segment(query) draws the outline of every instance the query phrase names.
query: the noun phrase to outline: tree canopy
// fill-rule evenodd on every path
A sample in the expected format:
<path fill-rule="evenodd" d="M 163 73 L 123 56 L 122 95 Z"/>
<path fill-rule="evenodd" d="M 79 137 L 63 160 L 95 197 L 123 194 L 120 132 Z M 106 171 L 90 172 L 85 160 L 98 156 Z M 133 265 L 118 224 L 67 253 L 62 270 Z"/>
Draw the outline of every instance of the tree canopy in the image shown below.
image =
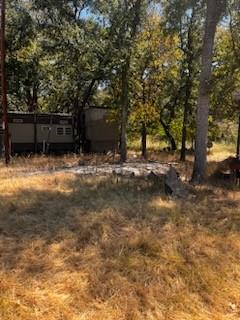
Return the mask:
<path fill-rule="evenodd" d="M 92 0 L 46 0 L 42 1 L 28 0 L 8 0 L 7 5 L 7 66 L 9 86 L 9 105 L 11 110 L 22 110 L 36 112 L 70 112 L 77 113 L 88 105 L 101 106 L 114 108 L 121 130 L 121 154 L 124 161 L 127 156 L 127 134 L 142 137 L 142 152 L 145 157 L 147 135 L 153 134 L 166 141 L 172 150 L 181 149 L 181 159 L 185 161 L 187 148 L 194 147 L 194 140 L 196 132 L 196 111 L 199 91 L 202 49 L 204 38 L 204 29 L 207 13 L 206 0 L 173 0 L 169 1 L 125 0 L 98 1 Z M 226 121 L 236 121 L 237 109 L 231 94 L 240 86 L 240 19 L 239 0 L 229 0 L 218 18 L 212 64 L 212 73 L 209 85 L 210 93 L 210 100 L 208 120 L 209 124 L 208 136 L 213 140 L 224 136 L 220 124 Z"/>

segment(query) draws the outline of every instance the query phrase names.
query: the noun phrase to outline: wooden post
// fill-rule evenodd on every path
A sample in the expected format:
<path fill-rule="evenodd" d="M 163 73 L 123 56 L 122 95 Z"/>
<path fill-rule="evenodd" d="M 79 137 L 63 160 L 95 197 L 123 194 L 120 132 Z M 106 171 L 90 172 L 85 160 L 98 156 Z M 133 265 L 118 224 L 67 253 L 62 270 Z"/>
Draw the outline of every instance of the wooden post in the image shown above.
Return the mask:
<path fill-rule="evenodd" d="M 8 116 L 8 112 L 7 91 L 7 86 L 6 67 L 5 63 L 6 55 L 5 34 L 5 0 L 1 0 L 0 4 L 1 6 L 0 11 L 1 9 L 1 20 L 0 39 L 1 61 L 1 86 L 2 90 L 1 95 L 2 99 L 3 119 L 3 127 L 5 135 L 4 136 L 5 153 L 5 157 L 6 165 L 8 165 L 10 161 L 10 148 L 9 133 Z"/>

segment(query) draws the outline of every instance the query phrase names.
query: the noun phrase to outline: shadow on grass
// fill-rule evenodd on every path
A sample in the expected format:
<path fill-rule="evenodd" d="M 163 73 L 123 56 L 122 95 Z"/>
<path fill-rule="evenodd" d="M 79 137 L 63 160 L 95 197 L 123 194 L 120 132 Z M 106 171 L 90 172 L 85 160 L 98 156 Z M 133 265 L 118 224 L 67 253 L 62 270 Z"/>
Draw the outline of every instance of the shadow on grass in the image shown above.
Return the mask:
<path fill-rule="evenodd" d="M 39 183 L 46 183 L 45 189 L 32 183 L 32 190 L 27 184 L 31 178 L 27 177 L 18 193 L 4 192 L 0 197 L 0 308 L 8 306 L 1 302 L 5 295 L 13 313 L 7 319 L 36 319 L 35 312 L 40 311 L 39 319 L 48 319 L 45 309 L 49 310 L 49 319 L 71 319 L 75 316 L 88 319 L 104 319 L 113 311 L 120 312 L 107 319 L 170 319 L 197 318 L 197 313 L 201 319 L 226 318 L 230 302 L 237 307 L 239 299 L 240 272 L 239 265 L 240 197 L 236 187 L 225 181 L 210 181 L 206 185 L 196 189 L 195 197 L 180 200 L 164 198 L 157 188 L 143 181 L 133 180 L 119 180 L 107 178 L 86 178 L 67 176 L 60 178 L 57 174 L 51 177 L 36 179 Z M 191 159 L 184 164 L 179 164 L 178 168 L 187 178 L 191 174 L 192 164 Z M 152 159 L 167 162 L 175 161 L 175 155 L 162 154 Z M 16 314 L 17 306 L 24 307 L 24 317 Z M 8 171 L 2 184 L 8 186 Z M 217 165 L 217 161 L 209 164 L 210 171 Z M 0 309 L 0 318 L 5 317 Z M 230 307 L 230 317 L 234 316 Z"/>
<path fill-rule="evenodd" d="M 220 198 L 210 187 L 200 188 L 195 199 L 175 200 L 167 200 L 155 187 L 144 181 L 126 180 L 117 181 L 112 178 L 86 178 L 76 177 L 63 180 L 52 180 L 53 185 L 46 186 L 46 191 L 23 189 L 20 193 L 5 197 L 0 197 L 0 252 L 1 268 L 4 272 L 17 271 L 23 279 L 30 281 L 37 278 L 43 281 L 52 277 L 56 273 L 64 271 L 84 273 L 88 280 L 87 290 L 92 299 L 107 301 L 121 292 L 127 296 L 134 295 L 139 309 L 152 310 L 147 288 L 152 285 L 152 294 L 156 295 L 155 299 L 161 299 L 161 303 L 167 303 L 171 299 L 170 280 L 179 277 L 179 288 L 174 288 L 175 299 L 181 300 L 183 290 L 190 290 L 198 294 L 203 294 L 202 300 L 211 298 L 211 293 L 206 293 L 212 283 L 198 268 L 207 268 L 213 273 L 225 263 L 225 247 L 216 245 L 212 251 L 213 245 L 204 238 L 217 236 L 222 244 L 228 232 L 240 231 L 240 216 L 238 199 L 230 198 L 223 192 Z M 78 293 L 77 283 L 73 289 Z M 169 297 L 164 293 L 169 290 Z M 203 238 L 199 244 L 199 237 Z"/>
<path fill-rule="evenodd" d="M 76 238 L 76 246 L 80 249 L 87 245 L 100 239 L 103 233 L 104 223 L 108 225 L 110 218 L 111 228 L 116 229 L 119 227 L 118 222 L 121 224 L 131 223 L 131 220 L 137 219 L 142 222 L 149 213 L 149 201 L 159 193 L 154 186 L 150 186 L 146 181 L 140 186 L 139 182 L 131 181 L 118 181 L 111 179 L 98 179 L 95 181 L 85 178 L 77 177 L 74 179 L 67 179 L 63 182 L 56 181 L 54 187 L 46 186 L 46 191 L 24 189 L 17 194 L 9 196 L 0 197 L 0 235 L 2 251 L 1 261 L 5 267 L 14 268 L 19 261 L 19 257 L 23 251 L 35 241 L 43 241 L 45 245 L 49 245 L 55 242 L 63 241 L 67 238 Z M 67 192 L 56 191 L 59 182 L 65 184 L 64 188 Z M 9 245 L 12 241 L 13 246 Z"/>

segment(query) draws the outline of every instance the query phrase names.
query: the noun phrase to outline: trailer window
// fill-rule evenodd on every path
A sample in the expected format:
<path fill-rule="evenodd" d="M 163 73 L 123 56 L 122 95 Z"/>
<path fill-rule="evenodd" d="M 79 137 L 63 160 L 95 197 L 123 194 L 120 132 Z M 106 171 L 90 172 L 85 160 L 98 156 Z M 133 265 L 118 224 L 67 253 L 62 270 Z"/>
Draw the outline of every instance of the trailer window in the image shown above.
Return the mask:
<path fill-rule="evenodd" d="M 41 128 L 42 132 L 47 132 L 51 131 L 51 127 L 47 126 L 42 126 Z"/>
<path fill-rule="evenodd" d="M 57 127 L 57 128 L 56 132 L 58 136 L 60 136 L 64 135 L 64 128 L 62 127 Z"/>
<path fill-rule="evenodd" d="M 72 128 L 70 127 L 66 127 L 65 130 L 65 134 L 68 135 L 72 135 Z"/>
<path fill-rule="evenodd" d="M 23 119 L 18 119 L 16 118 L 11 121 L 14 123 L 23 123 L 24 122 Z"/>

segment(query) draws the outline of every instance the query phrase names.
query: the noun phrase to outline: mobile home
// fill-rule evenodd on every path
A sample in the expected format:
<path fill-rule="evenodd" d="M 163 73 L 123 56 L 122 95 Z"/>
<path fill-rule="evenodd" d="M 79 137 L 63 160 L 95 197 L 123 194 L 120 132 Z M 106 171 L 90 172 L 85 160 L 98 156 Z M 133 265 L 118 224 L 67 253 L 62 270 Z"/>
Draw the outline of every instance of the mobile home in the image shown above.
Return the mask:
<path fill-rule="evenodd" d="M 101 152 L 116 151 L 118 148 L 118 143 L 119 135 L 117 121 L 109 121 L 108 116 L 108 110 L 103 108 L 89 108 L 84 111 L 80 120 L 69 114 L 30 113 L 16 112 L 10 112 L 8 116 L 9 118 L 9 127 L 11 151 L 12 154 L 25 153 L 61 153 L 74 152 L 80 148 L 85 152 Z M 3 149 L 3 136 L 4 132 L 2 128 L 0 131 L 0 139 L 1 149 Z"/>

